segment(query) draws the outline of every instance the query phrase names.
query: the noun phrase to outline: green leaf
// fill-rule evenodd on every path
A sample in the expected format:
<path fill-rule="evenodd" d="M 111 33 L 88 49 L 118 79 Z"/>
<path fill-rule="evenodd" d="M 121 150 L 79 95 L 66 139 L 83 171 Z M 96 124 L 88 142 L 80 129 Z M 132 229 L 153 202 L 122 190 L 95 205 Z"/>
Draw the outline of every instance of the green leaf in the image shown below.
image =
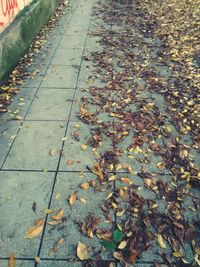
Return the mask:
<path fill-rule="evenodd" d="M 117 245 L 112 241 L 102 240 L 104 241 L 100 241 L 100 244 L 105 248 L 110 251 L 114 251 L 117 247 Z"/>
<path fill-rule="evenodd" d="M 114 231 L 113 234 L 113 239 L 115 243 L 119 243 L 122 239 L 123 235 L 123 232 L 120 230 L 118 229 Z"/>

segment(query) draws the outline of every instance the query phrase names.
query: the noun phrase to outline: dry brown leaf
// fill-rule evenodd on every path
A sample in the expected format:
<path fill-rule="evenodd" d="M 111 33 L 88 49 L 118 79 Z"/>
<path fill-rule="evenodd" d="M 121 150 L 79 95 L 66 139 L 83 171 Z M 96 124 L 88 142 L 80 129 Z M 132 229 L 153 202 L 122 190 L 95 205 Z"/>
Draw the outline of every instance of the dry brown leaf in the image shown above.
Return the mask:
<path fill-rule="evenodd" d="M 121 210 L 123 211 L 118 211 L 116 214 L 117 217 L 121 217 L 125 212 L 127 210 Z"/>
<path fill-rule="evenodd" d="M 54 156 L 56 155 L 56 150 L 54 149 L 50 149 L 49 152 L 49 156 L 53 157 Z"/>
<path fill-rule="evenodd" d="M 179 157 L 183 160 L 189 156 L 189 153 L 187 149 L 182 149 L 179 153 Z"/>
<path fill-rule="evenodd" d="M 161 234 L 158 234 L 157 237 L 157 241 L 160 247 L 164 249 L 166 248 L 166 244 L 164 242 L 163 238 Z"/>
<path fill-rule="evenodd" d="M 127 246 L 127 242 L 126 241 L 122 241 L 118 246 L 118 249 L 122 249 L 121 250 L 125 248 Z"/>
<path fill-rule="evenodd" d="M 54 226 L 59 224 L 63 221 L 59 220 L 61 221 L 49 221 L 48 224 Z"/>
<path fill-rule="evenodd" d="M 133 183 L 130 178 L 122 177 L 121 176 L 120 180 L 125 183 L 130 185 L 134 184 Z"/>
<path fill-rule="evenodd" d="M 44 219 L 40 219 L 42 218 L 35 220 L 34 223 L 35 226 L 44 225 L 45 223 Z"/>
<path fill-rule="evenodd" d="M 76 192 L 72 192 L 69 198 L 69 202 L 72 207 L 77 199 L 77 197 Z"/>
<path fill-rule="evenodd" d="M 41 260 L 40 257 L 36 256 L 38 257 L 34 257 L 36 258 L 34 259 L 36 263 L 40 263 Z"/>
<path fill-rule="evenodd" d="M 127 260 L 128 262 L 135 263 L 138 255 L 138 252 L 136 250 L 132 250 L 129 255 L 128 259 Z"/>
<path fill-rule="evenodd" d="M 118 260 L 122 261 L 123 259 L 123 257 L 122 252 L 119 252 L 117 251 L 113 253 L 113 257 Z"/>
<path fill-rule="evenodd" d="M 180 251 L 176 251 L 172 253 L 173 256 L 178 258 L 183 257 L 183 253 Z"/>
<path fill-rule="evenodd" d="M 89 257 L 87 247 L 84 243 L 78 242 L 77 249 L 77 255 L 80 260 L 87 260 Z"/>
<path fill-rule="evenodd" d="M 54 210 L 52 209 L 45 209 L 43 212 L 46 214 L 50 214 L 54 212 Z"/>
<path fill-rule="evenodd" d="M 87 149 L 88 145 L 84 144 L 83 145 L 82 143 L 81 148 L 83 151 Z"/>
<path fill-rule="evenodd" d="M 80 188 L 84 189 L 82 190 L 87 190 L 90 186 L 91 185 L 87 182 L 80 184 Z"/>
<path fill-rule="evenodd" d="M 36 237 L 42 232 L 44 225 L 36 225 L 27 230 L 27 232 L 25 234 L 25 238 L 30 239 Z"/>
<path fill-rule="evenodd" d="M 165 168 L 165 163 L 163 162 L 158 162 L 157 164 L 157 168 L 160 170 L 164 170 Z"/>
<path fill-rule="evenodd" d="M 67 160 L 66 163 L 69 167 L 70 166 L 74 164 L 76 162 L 73 160 Z"/>
<path fill-rule="evenodd" d="M 14 267 L 15 265 L 15 254 L 12 254 L 9 258 L 9 267 Z"/>
<path fill-rule="evenodd" d="M 111 181 L 116 180 L 116 175 L 113 175 L 109 177 L 108 181 Z"/>
<path fill-rule="evenodd" d="M 80 202 L 82 203 L 86 203 L 87 202 L 86 199 L 82 198 L 79 198 Z"/>
<path fill-rule="evenodd" d="M 102 170 L 101 171 L 101 167 L 99 163 L 96 163 L 91 169 L 92 172 L 98 176 L 100 180 L 104 180 L 104 174 Z"/>
<path fill-rule="evenodd" d="M 52 220 L 59 221 L 61 220 L 64 214 L 64 211 L 61 207 L 61 210 L 60 208 L 55 216 L 52 216 L 50 217 Z"/>

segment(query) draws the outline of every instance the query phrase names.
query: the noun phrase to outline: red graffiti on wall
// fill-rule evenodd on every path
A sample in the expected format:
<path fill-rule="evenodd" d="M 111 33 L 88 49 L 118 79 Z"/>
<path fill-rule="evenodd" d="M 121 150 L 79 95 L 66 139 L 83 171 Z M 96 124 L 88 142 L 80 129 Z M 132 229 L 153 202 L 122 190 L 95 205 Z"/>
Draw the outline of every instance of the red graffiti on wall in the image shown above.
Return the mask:
<path fill-rule="evenodd" d="M 0 7 L 2 11 L 4 17 L 8 17 L 10 19 L 15 13 L 16 8 L 19 12 L 18 1 L 19 0 L 8 0 L 4 1 L 2 0 L 0 1 L 1 5 Z"/>
<path fill-rule="evenodd" d="M 17 13 L 31 1 L 29 0 L 0 0 L 0 27 L 5 25 L 6 24 L 10 23 L 14 18 Z"/>

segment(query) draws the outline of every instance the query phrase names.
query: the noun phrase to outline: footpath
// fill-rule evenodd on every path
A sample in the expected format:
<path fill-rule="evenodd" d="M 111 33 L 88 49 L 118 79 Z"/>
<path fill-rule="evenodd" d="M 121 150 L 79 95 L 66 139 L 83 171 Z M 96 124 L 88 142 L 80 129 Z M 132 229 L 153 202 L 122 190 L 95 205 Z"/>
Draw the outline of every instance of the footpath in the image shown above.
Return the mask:
<path fill-rule="evenodd" d="M 33 64 L 26 68 L 34 73 L 33 78 L 25 79 L 8 112 L 0 116 L 0 267 L 13 266 L 31 267 L 35 266 L 48 267 L 64 267 L 94 266 L 105 267 L 136 266 L 140 267 L 181 266 L 200 266 L 200 257 L 199 207 L 200 203 L 199 190 L 200 171 L 197 140 L 193 138 L 189 126 L 177 124 L 178 112 L 174 111 L 177 102 L 171 102 L 171 96 L 178 98 L 179 93 L 176 88 L 176 80 L 170 60 L 163 52 L 164 46 L 161 38 L 152 36 L 151 26 L 140 19 L 143 15 L 141 3 L 99 2 L 92 0 L 77 0 L 70 3 L 70 8 L 60 17 L 54 30 L 50 33 L 47 41 L 33 60 Z M 173 92 L 166 91 L 169 85 Z"/>

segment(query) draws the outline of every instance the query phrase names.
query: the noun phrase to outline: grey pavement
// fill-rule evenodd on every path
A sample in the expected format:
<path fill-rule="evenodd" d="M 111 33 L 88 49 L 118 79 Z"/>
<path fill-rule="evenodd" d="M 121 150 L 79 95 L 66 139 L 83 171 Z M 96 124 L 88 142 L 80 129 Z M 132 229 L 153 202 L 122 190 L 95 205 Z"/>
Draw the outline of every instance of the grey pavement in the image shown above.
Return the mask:
<path fill-rule="evenodd" d="M 103 201 L 114 188 L 122 186 L 116 182 L 111 182 L 108 187 L 101 188 L 98 196 L 93 189 L 86 190 L 78 190 L 80 184 L 88 182 L 95 177 L 88 171 L 106 150 L 113 150 L 113 141 L 104 134 L 102 143 L 96 150 L 92 149 L 87 143 L 91 136 L 90 127 L 79 120 L 78 115 L 80 98 L 85 96 L 89 97 L 88 90 L 91 85 L 104 85 L 105 82 L 100 75 L 93 76 L 94 65 L 90 62 L 84 61 L 84 56 L 94 51 L 101 51 L 101 46 L 98 37 L 94 37 L 88 33 L 97 27 L 95 19 L 90 20 L 96 0 L 76 0 L 70 2 L 70 7 L 58 21 L 57 27 L 49 35 L 47 42 L 35 58 L 33 70 L 37 69 L 35 76 L 30 79 L 26 79 L 18 94 L 9 108 L 9 112 L 0 117 L 0 238 L 0 267 L 8 267 L 8 258 L 14 252 L 16 256 L 16 267 L 33 267 L 37 266 L 46 267 L 78 267 L 82 265 L 75 253 L 78 240 L 85 243 L 93 249 L 90 254 L 102 249 L 97 238 L 89 239 L 80 233 L 77 221 L 83 220 L 89 212 L 98 217 L 103 218 L 101 206 Z M 139 189 L 138 193 L 147 199 L 151 198 L 156 200 L 155 194 L 145 189 L 142 180 L 129 173 L 121 167 L 124 163 L 130 164 L 135 172 L 141 172 L 142 168 L 149 172 L 153 172 L 164 181 L 169 181 L 170 175 L 167 171 L 160 171 L 156 166 L 162 159 L 155 155 L 153 151 L 139 152 L 126 152 L 131 140 L 127 138 L 118 147 L 121 152 L 117 171 L 117 175 L 125 176 L 131 179 Z M 24 238 L 26 232 L 38 218 L 45 221 L 43 232 L 35 238 L 29 239 Z M 157 258 L 157 253 L 163 251 L 154 249 L 151 253 L 147 251 L 134 267 L 150 267 Z M 43 213 L 45 209 L 52 209 L 56 213 L 61 207 L 64 211 L 64 218 L 60 226 L 50 224 L 50 214 Z M 165 109 L 165 101 L 160 95 L 151 93 L 141 90 L 141 97 L 148 98 L 156 104 L 163 113 Z M 101 112 L 97 117 L 105 123 L 113 121 L 109 114 Z M 77 199 L 72 209 L 69 204 L 69 195 L 73 192 L 77 192 Z M 52 249 L 60 238 L 64 240 L 57 253 L 52 253 Z M 112 209 L 109 216 L 116 219 L 115 223 L 123 223 L 123 216 L 118 219 Z M 101 258 L 106 261 L 113 260 L 112 255 L 104 251 Z M 110 222 L 103 219 L 102 227 L 111 228 Z M 159 201 L 159 210 L 166 209 L 166 203 Z M 189 196 L 185 204 L 187 208 L 192 205 Z M 169 75 L 167 69 L 158 70 L 165 75 Z M 135 79 L 135 82 L 144 87 L 143 81 Z M 176 131 L 171 125 L 174 137 L 178 136 Z M 38 264 L 34 261 L 36 256 L 41 259 Z M 138 104 L 132 104 L 131 109 L 135 110 Z M 113 264 L 118 267 L 123 266 L 119 263 Z M 144 159 L 148 155 L 148 164 Z M 168 142 L 167 136 L 164 142 Z M 188 213 L 188 218 L 192 217 Z M 163 142 L 160 138 L 159 142 Z"/>

